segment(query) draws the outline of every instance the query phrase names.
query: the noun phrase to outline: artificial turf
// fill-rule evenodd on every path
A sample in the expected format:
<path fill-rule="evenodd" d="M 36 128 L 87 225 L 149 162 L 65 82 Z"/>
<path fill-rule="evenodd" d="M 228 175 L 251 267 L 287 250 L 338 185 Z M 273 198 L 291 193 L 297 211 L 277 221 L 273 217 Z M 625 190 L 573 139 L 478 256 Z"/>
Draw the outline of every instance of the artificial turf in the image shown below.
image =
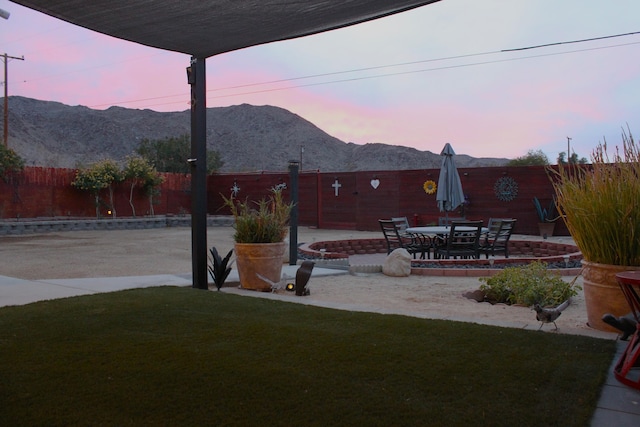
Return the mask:
<path fill-rule="evenodd" d="M 600 339 L 400 316 L 333 310 L 304 305 L 183 288 L 165 287 L 132 290 L 0 308 L 0 425 L 104 425 L 133 426 L 145 425 L 366 426 L 472 426 L 588 426 L 615 350 L 615 342 Z"/>

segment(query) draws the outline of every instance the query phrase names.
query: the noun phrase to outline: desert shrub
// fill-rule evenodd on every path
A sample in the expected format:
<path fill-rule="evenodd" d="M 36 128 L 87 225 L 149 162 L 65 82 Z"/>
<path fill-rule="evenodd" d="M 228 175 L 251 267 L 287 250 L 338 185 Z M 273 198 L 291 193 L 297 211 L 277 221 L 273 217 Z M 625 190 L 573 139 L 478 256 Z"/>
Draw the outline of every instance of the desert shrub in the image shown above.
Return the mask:
<path fill-rule="evenodd" d="M 575 285 L 575 280 L 570 283 L 565 282 L 560 275 L 551 272 L 545 263 L 537 261 L 524 266 L 506 268 L 492 277 L 479 278 L 482 283 L 480 290 L 484 292 L 486 300 L 494 303 L 519 304 L 530 306 L 537 304 L 541 306 L 556 306 L 564 301 L 577 294 L 579 286 Z"/>

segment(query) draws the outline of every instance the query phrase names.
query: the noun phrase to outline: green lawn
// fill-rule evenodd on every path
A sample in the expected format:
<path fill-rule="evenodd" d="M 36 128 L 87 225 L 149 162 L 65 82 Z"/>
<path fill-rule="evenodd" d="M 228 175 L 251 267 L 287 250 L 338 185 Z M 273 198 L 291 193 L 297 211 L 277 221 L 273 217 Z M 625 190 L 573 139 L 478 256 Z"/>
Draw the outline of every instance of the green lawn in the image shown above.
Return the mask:
<path fill-rule="evenodd" d="M 297 304 L 183 288 L 141 289 L 43 302 L 23 306 L 0 308 L 0 426 L 60 425 L 159 426 L 163 425 L 354 426 L 555 426 L 587 426 L 615 351 L 615 342 L 584 337 L 397 316 L 333 310 Z"/>

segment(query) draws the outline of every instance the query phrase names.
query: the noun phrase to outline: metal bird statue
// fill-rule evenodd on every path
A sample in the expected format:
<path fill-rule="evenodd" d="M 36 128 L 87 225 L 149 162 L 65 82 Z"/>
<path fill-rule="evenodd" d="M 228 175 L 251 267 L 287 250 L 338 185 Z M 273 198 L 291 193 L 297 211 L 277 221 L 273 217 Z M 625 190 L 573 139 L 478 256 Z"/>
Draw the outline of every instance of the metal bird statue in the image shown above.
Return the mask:
<path fill-rule="evenodd" d="M 304 261 L 296 272 L 295 283 L 294 288 L 297 296 L 305 296 L 310 295 L 310 291 L 306 287 L 311 275 L 315 262 L 311 261 Z M 279 282 L 274 282 L 267 278 L 257 273 L 258 277 L 271 285 L 272 292 L 277 292 L 288 279 L 287 277 Z"/>
<path fill-rule="evenodd" d="M 314 268 L 315 262 L 311 261 L 303 261 L 301 265 L 296 272 L 295 285 L 296 296 L 302 296 L 309 295 L 309 289 L 305 288 L 311 276 L 313 268 Z"/>
<path fill-rule="evenodd" d="M 623 316 L 617 317 L 607 312 L 602 318 L 603 322 L 608 324 L 621 331 L 621 335 L 620 339 L 626 341 L 629 337 L 635 333 L 638 327 L 637 322 L 633 315 L 633 313 L 629 313 Z"/>
<path fill-rule="evenodd" d="M 533 305 L 536 312 L 536 319 L 541 322 L 540 328 L 537 330 L 540 330 L 545 323 L 553 323 L 556 330 L 558 329 L 555 322 L 561 314 L 569 305 L 569 300 L 567 300 L 555 308 L 543 308 L 538 304 Z"/>

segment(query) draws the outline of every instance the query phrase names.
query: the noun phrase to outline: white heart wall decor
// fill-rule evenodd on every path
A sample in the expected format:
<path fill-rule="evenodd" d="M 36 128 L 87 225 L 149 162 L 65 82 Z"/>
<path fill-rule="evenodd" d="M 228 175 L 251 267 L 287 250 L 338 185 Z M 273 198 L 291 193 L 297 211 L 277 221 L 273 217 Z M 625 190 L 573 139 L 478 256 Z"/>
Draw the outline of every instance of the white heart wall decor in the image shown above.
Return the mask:
<path fill-rule="evenodd" d="M 370 183 L 373 188 L 373 189 L 377 189 L 380 184 L 380 183 L 379 179 L 372 179 L 370 182 Z"/>

